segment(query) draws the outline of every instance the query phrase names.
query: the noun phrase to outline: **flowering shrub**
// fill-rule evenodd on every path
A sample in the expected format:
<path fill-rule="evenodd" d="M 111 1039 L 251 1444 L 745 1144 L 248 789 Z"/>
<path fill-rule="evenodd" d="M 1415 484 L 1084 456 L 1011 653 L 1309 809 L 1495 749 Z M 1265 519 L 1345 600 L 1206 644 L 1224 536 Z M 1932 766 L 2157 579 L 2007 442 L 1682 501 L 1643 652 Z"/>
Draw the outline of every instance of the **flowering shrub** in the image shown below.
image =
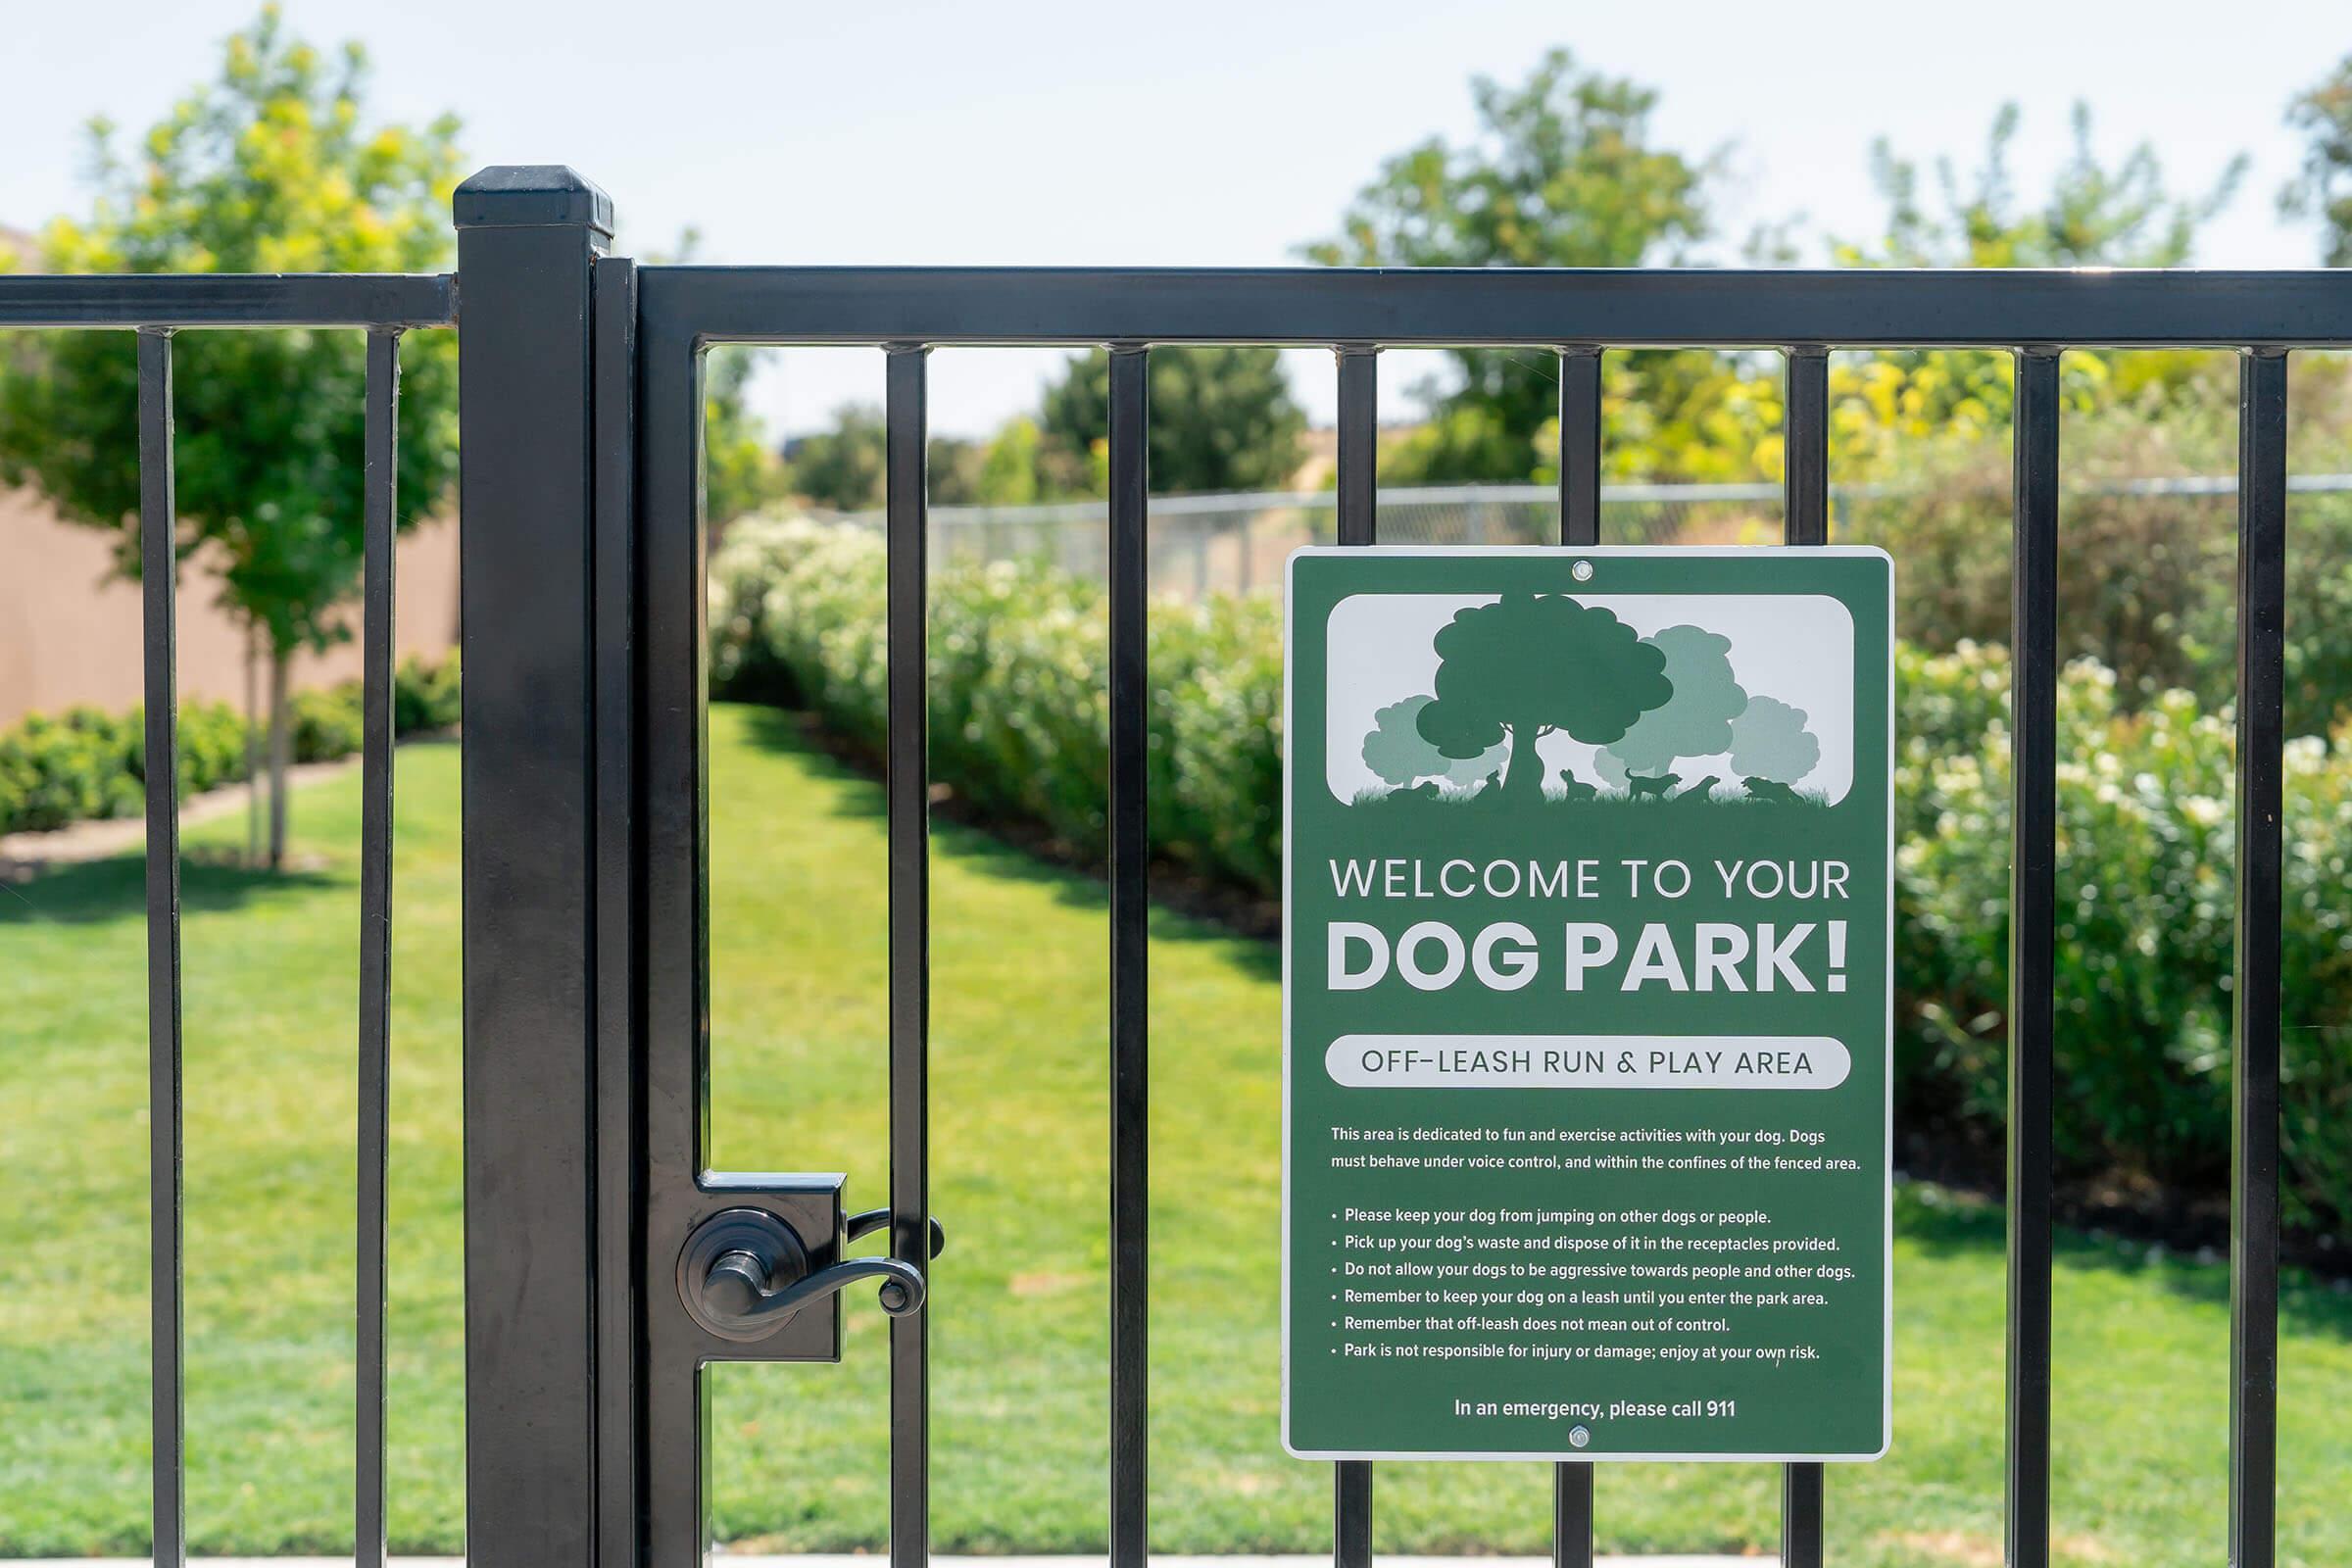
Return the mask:
<path fill-rule="evenodd" d="M 2126 711 L 2107 668 L 2079 660 L 2061 675 L 2056 1006 L 2060 1159 L 2075 1175 L 2117 1174 L 2208 1194 L 2226 1185 L 2230 1128 L 2234 829 L 2231 723 L 2184 691 L 2163 692 Z M 1965 643 L 1946 656 L 1897 648 L 1897 1096 L 1908 1118 L 1997 1133 L 2005 1120 L 2009 831 L 2008 659 L 1999 647 Z M 1106 611 L 1100 589 L 1038 564 L 950 566 L 930 584 L 932 771 L 984 810 L 1044 825 L 1083 857 L 1102 854 L 1107 782 Z M 1279 894 L 1281 651 L 1278 605 L 1259 598 L 1151 607 L 1150 823 L 1153 851 L 1260 897 Z M 883 546 L 876 536 L 796 521 L 738 522 L 712 564 L 713 693 L 802 703 L 837 734 L 878 756 L 886 739 Z M 2292 1223 L 2333 1227 L 2352 1213 L 2352 766 L 2341 746 L 2318 738 L 2291 742 L 2287 755 L 2284 977 L 2286 1213 Z"/>
<path fill-rule="evenodd" d="M 2232 722 L 2182 691 L 2163 693 L 2135 714 L 2119 711 L 2114 675 L 2081 660 L 2065 668 L 2059 685 L 2056 1025 L 2059 1159 L 2076 1173 L 2112 1172 L 2209 1193 L 2226 1185 L 2230 1140 L 2235 847 Z M 1996 649 L 1967 649 L 1943 659 L 1902 656 L 1897 874 L 1898 1086 L 1908 1104 L 1999 1129 L 2005 1118 L 2010 783 L 2006 656 Z M 2340 1132 L 2352 1110 L 2352 941 L 2343 892 L 2352 852 L 2352 770 L 2340 746 L 2313 736 L 2286 746 L 2282 983 L 2286 1211 L 2290 1222 L 2330 1227 L 2352 1214 L 2352 1146 Z M 1988 720 L 1970 745 L 1964 729 L 1979 716 Z"/>

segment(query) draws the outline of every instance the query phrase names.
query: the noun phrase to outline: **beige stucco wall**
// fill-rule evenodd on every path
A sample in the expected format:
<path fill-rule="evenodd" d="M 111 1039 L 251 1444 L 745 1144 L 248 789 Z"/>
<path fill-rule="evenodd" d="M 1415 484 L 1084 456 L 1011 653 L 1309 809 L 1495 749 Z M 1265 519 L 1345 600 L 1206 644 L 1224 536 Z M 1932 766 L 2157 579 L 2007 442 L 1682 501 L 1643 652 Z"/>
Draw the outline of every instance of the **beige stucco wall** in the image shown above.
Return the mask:
<path fill-rule="evenodd" d="M 32 710 L 52 711 L 81 703 L 111 710 L 132 707 L 142 701 L 141 589 L 112 574 L 113 534 L 64 523 L 35 492 L 0 490 L 0 727 Z M 457 528 L 446 520 L 425 521 L 403 536 L 399 547 L 397 637 L 400 653 L 437 656 L 456 645 L 458 626 Z M 244 639 L 240 628 L 216 606 L 217 589 L 198 557 L 183 569 L 178 600 L 178 681 L 182 698 L 242 702 Z M 361 668 L 357 643 L 346 642 L 322 656 L 302 655 L 294 667 L 298 686 L 315 686 L 355 677 Z"/>

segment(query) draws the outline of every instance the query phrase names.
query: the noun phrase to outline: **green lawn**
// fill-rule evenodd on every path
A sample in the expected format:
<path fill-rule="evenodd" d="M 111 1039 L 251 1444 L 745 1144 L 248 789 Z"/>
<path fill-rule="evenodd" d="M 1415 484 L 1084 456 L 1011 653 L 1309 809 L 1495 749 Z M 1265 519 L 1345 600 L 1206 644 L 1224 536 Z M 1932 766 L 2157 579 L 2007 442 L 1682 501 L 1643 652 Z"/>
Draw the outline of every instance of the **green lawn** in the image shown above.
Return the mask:
<path fill-rule="evenodd" d="M 935 1202 L 953 1237 L 934 1291 L 936 1533 L 942 1550 L 1102 1550 L 1105 1447 L 1105 926 L 1102 890 L 966 831 L 943 827 L 934 852 Z M 357 785 L 350 776 L 306 791 L 296 820 L 309 873 L 269 882 L 210 860 L 242 832 L 234 820 L 193 832 L 186 883 L 189 1504 L 197 1551 L 348 1551 Z M 140 875 L 136 858 L 85 864 L 0 892 L 0 1554 L 143 1551 L 146 1515 L 144 1044 Z M 1163 915 L 1153 950 L 1153 1544 L 1169 1551 L 1317 1550 L 1329 1544 L 1328 1470 L 1286 1458 L 1276 1440 L 1278 991 L 1272 950 Z M 884 1193 L 884 844 L 878 788 L 808 750 L 778 714 L 725 708 L 712 714 L 713 1128 L 722 1164 L 851 1171 L 854 1203 Z M 2071 1563 L 2207 1564 L 2223 1556 L 2228 1296 L 2223 1268 L 2072 1238 L 2058 1274 L 2058 1529 Z M 392 1313 L 393 1538 L 401 1550 L 456 1550 L 462 1522 L 457 766 L 451 747 L 407 750 L 400 768 Z M 1831 1550 L 1841 1564 L 1998 1564 L 2003 1276 L 1998 1211 L 1911 1188 L 1898 1205 L 1896 1439 L 1888 1460 L 1830 1475 Z M 776 1548 L 874 1548 L 885 1539 L 883 1318 L 860 1292 L 842 1366 L 722 1369 L 712 1429 L 721 1532 Z M 2352 1561 L 2341 1485 L 2352 1469 L 2352 1296 L 2295 1283 L 2285 1332 L 2285 1561 Z M 1601 1540 L 1610 1550 L 1770 1548 L 1777 1530 L 1777 1478 L 1748 1466 L 1605 1469 L 1597 1486 Z M 1544 1550 L 1549 1484 L 1541 1466 L 1389 1466 L 1379 1472 L 1379 1550 Z"/>

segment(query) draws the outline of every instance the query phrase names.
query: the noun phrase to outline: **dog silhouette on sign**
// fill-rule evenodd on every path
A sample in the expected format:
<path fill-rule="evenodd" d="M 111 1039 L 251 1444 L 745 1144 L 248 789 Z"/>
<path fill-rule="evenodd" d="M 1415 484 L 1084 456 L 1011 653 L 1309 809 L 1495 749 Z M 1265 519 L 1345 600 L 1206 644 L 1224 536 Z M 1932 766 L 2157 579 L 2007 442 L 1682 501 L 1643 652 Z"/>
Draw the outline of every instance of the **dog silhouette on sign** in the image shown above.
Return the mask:
<path fill-rule="evenodd" d="M 1563 765 L 1557 777 L 1560 793 L 1557 798 L 1564 801 L 1591 801 L 1598 795 L 1597 787 L 1577 777 L 1569 767 Z"/>
<path fill-rule="evenodd" d="M 1670 790 L 1681 781 L 1679 774 L 1669 772 L 1653 776 L 1627 774 L 1627 787 L 1630 795 L 1635 798 L 1646 797 L 1662 800 L 1666 799 Z"/>
<path fill-rule="evenodd" d="M 1671 803 L 1679 806 L 1706 802 L 1719 781 L 1716 776 L 1708 776 L 1690 786 L 1671 798 Z"/>

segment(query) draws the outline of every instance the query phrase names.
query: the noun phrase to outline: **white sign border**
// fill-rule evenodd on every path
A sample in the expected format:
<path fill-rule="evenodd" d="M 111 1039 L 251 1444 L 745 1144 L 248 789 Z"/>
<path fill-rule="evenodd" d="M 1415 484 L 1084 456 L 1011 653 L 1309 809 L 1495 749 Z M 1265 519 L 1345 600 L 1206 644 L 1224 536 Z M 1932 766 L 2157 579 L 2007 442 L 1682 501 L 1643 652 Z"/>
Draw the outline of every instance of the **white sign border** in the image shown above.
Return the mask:
<path fill-rule="evenodd" d="M 1885 1458 L 1892 1443 L 1893 1279 L 1893 1058 L 1894 903 L 1891 883 L 1896 846 L 1891 782 L 1887 799 L 1886 1009 L 1884 1035 L 1885 1145 L 1883 1371 L 1881 1444 L 1875 1451 L 1720 1453 L 1597 1451 L 1590 1449 L 1477 1451 L 1304 1449 L 1291 1438 L 1292 1194 L 1291 1104 L 1293 1039 L 1291 1008 L 1292 808 L 1297 733 L 1294 710 L 1296 661 L 1294 657 L 1296 564 L 1303 558 L 1628 560 L 1759 559 L 1759 555 L 1876 559 L 1886 563 L 1886 755 L 1890 770 L 1894 760 L 1893 560 L 1885 550 L 1866 546 L 1519 546 L 1445 547 L 1373 544 L 1362 546 L 1306 546 L 1294 551 L 1284 564 L 1283 828 L 1281 1259 L 1281 1443 L 1290 1456 L 1308 1461 L 1793 1463 L 1863 1463 Z"/>

